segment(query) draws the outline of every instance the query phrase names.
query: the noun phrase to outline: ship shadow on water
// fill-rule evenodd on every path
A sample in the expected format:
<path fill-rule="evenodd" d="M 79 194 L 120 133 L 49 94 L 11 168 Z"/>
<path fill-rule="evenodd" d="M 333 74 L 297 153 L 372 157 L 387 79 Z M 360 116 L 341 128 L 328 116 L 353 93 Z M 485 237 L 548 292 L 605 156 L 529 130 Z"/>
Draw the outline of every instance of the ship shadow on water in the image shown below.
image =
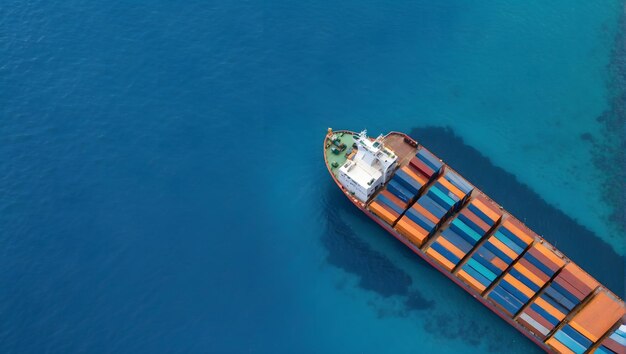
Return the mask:
<path fill-rule="evenodd" d="M 360 288 L 374 292 L 385 298 L 393 296 L 401 296 L 405 299 L 404 303 L 405 311 L 424 310 L 434 306 L 434 302 L 425 298 L 420 292 L 412 288 L 413 281 L 410 275 L 390 261 L 386 255 L 374 249 L 364 238 L 389 237 L 389 235 L 356 209 L 342 193 L 338 191 L 335 185 L 330 183 L 326 194 L 327 204 L 325 209 L 326 217 L 326 231 L 322 237 L 322 244 L 328 250 L 327 262 L 332 265 L 358 277 L 358 284 Z M 372 223 L 372 231 L 367 235 L 359 235 L 353 229 L 341 216 L 346 213 L 351 213 L 364 224 Z M 396 244 L 398 252 L 407 256 L 414 256 L 412 252 L 402 245 Z"/>
<path fill-rule="evenodd" d="M 428 127 L 413 129 L 409 135 L 429 149 L 471 182 L 549 242 L 553 244 L 566 255 L 615 293 L 623 296 L 624 282 L 624 257 L 615 252 L 613 248 L 594 233 L 574 220 L 559 209 L 552 206 L 526 185 L 519 182 L 514 175 L 497 166 L 493 165 L 488 158 L 472 147 L 467 145 L 449 128 Z"/>

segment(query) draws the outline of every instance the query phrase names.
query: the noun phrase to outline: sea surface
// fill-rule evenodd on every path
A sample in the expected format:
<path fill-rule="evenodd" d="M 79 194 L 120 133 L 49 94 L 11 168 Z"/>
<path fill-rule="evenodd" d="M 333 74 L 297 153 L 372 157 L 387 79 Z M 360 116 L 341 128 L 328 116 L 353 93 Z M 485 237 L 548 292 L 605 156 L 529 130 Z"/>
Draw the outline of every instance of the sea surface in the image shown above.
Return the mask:
<path fill-rule="evenodd" d="M 626 54 L 623 0 L 481 1 L 194 1 L 4 1 L 0 9 L 0 353 L 124 353 L 151 352 L 279 353 L 538 353 L 536 346 L 400 244 L 350 204 L 332 182 L 323 164 L 322 141 L 327 128 L 369 131 L 372 136 L 394 130 L 408 132 L 618 294 L 624 297 L 626 143 Z"/>

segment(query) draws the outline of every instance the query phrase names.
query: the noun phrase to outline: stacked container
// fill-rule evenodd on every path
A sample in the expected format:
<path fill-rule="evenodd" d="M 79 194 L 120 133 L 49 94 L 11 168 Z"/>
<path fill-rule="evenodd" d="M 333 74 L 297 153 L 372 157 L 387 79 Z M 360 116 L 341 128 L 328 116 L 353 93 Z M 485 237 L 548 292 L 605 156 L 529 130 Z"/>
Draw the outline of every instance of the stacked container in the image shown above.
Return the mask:
<path fill-rule="evenodd" d="M 396 172 L 386 186 L 369 205 L 369 209 L 380 218 L 392 226 L 430 178 L 414 168 L 409 166 L 404 166 Z"/>
<path fill-rule="evenodd" d="M 427 213 L 420 216 L 414 215 L 412 207 L 398 222 L 395 226 L 396 230 L 410 241 L 419 246 L 437 222 L 439 220 L 431 214 Z M 417 152 L 415 157 L 411 159 L 408 166 L 403 167 L 403 170 L 409 170 L 415 175 L 420 176 L 429 180 L 439 172 L 443 164 L 438 158 L 425 148 L 420 147 Z M 413 206 L 420 211 L 422 207 Z M 411 212 L 411 217 L 405 216 Z"/>
<path fill-rule="evenodd" d="M 409 165 L 413 168 L 429 178 L 436 174 L 441 168 L 443 164 L 439 158 L 426 149 L 422 147 L 420 147 L 417 152 L 415 157 L 412 158 Z"/>
<path fill-rule="evenodd" d="M 599 354 L 626 354 L 626 325 L 622 321 L 619 326 L 603 340 L 597 348 L 594 353 Z"/>
<path fill-rule="evenodd" d="M 463 179 L 451 170 L 447 170 L 443 175 L 438 178 L 425 195 L 420 198 L 411 210 L 407 212 L 408 221 L 413 221 L 417 223 L 420 219 L 427 219 L 431 221 L 423 225 L 420 225 L 423 229 L 421 244 L 428 235 L 448 212 L 456 210 L 462 200 L 471 192 L 473 188 L 467 181 Z M 461 237 L 455 234 L 456 229 L 447 228 L 442 232 L 449 237 L 440 242 L 432 244 L 425 252 L 450 271 L 456 263 L 462 258 L 463 252 L 468 252 L 471 247 L 461 243 L 462 241 Z"/>
<path fill-rule="evenodd" d="M 381 191 L 371 204 L 369 205 L 369 209 L 380 218 L 390 225 L 394 223 L 406 208 L 408 204 L 400 199 L 394 194 L 387 189 Z"/>
<path fill-rule="evenodd" d="M 532 304 L 525 309 L 516 320 L 521 324 L 532 331 L 542 339 L 570 313 L 574 307 L 595 290 L 600 285 L 597 281 L 573 263 L 568 263 L 563 269 L 546 288 L 540 296 L 534 300 Z"/>
<path fill-rule="evenodd" d="M 545 342 L 553 348 L 563 353 L 582 353 L 586 351 L 606 333 L 626 312 L 623 304 L 615 296 L 602 288 L 578 313 L 572 317 L 570 321 L 564 325 L 552 335 L 552 337 Z"/>
<path fill-rule="evenodd" d="M 498 206 L 493 203 L 482 193 L 478 192 L 466 206 L 457 215 L 447 228 L 442 231 L 439 237 L 431 244 L 432 252 L 436 252 L 444 257 L 445 261 L 441 262 L 448 270 L 452 270 L 457 263 L 467 254 L 471 251 L 476 244 L 491 228 L 500 218 L 502 214 Z M 476 264 L 474 268 L 481 269 L 490 265 L 483 266 Z M 470 259 L 471 264 L 476 263 L 474 260 Z"/>
<path fill-rule="evenodd" d="M 521 258 L 501 279 L 488 295 L 488 298 L 492 300 L 497 306 L 512 316 L 516 314 L 529 299 L 535 295 L 566 262 L 550 248 L 540 243 L 536 243 Z"/>
<path fill-rule="evenodd" d="M 508 267 L 527 247 L 534 239 L 536 235 L 524 227 L 515 219 L 509 215 L 505 219 L 491 236 L 483 243 L 466 263 L 461 268 L 456 275 L 471 287 L 481 293 L 496 279 L 505 271 Z"/>
<path fill-rule="evenodd" d="M 446 171 L 443 176 L 438 177 L 434 184 L 429 188 L 428 192 L 420 197 L 417 201 L 405 214 L 397 223 L 396 228 L 399 232 L 417 246 L 421 246 L 424 241 L 429 234 L 436 226 L 446 213 L 454 207 L 467 193 L 462 190 L 457 186 L 451 183 L 446 176 L 452 171 Z"/>

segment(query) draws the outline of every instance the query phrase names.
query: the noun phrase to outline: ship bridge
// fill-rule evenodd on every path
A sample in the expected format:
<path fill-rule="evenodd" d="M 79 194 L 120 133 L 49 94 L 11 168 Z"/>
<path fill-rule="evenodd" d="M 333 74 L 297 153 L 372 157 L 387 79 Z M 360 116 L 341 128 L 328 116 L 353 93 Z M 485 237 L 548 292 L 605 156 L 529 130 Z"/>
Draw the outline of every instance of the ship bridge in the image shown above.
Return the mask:
<path fill-rule="evenodd" d="M 339 169 L 338 180 L 345 188 L 357 198 L 363 202 L 367 201 L 374 193 L 378 189 L 390 178 L 397 165 L 397 157 L 394 152 L 387 148 L 384 144 L 382 135 L 377 138 L 372 140 L 367 137 L 367 131 L 364 130 L 354 138 L 357 151 L 353 158 L 347 160 L 343 166 Z"/>

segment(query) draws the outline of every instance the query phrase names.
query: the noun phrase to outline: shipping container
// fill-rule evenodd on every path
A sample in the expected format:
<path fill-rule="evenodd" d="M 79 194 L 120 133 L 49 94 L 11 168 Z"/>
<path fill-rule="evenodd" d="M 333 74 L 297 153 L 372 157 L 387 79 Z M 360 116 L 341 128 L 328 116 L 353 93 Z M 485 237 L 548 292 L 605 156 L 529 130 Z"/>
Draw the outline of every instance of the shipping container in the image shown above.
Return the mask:
<path fill-rule="evenodd" d="M 565 264 L 565 260 L 561 259 L 552 249 L 540 243 L 536 243 L 526 252 L 522 256 L 518 262 L 502 277 L 489 294 L 489 298 L 498 303 L 499 298 L 504 294 L 517 300 L 517 306 L 511 306 L 503 308 L 513 317 L 545 284 L 555 272 Z M 544 309 L 537 306 L 531 306 L 532 310 L 546 318 L 554 321 Z M 497 294 L 493 294 L 497 289 Z M 538 256 L 542 261 L 538 260 Z"/>
<path fill-rule="evenodd" d="M 424 186 L 429 181 L 429 177 L 414 169 L 409 166 L 405 166 L 400 169 L 400 170 L 407 174 L 409 176 L 415 181 L 418 183 L 420 188 Z"/>
<path fill-rule="evenodd" d="M 610 332 L 608 336 L 602 340 L 594 353 L 605 354 L 611 354 L 615 353 L 622 354 L 626 354 L 626 325 L 624 322 L 620 322 L 618 326 L 614 330 Z"/>
<path fill-rule="evenodd" d="M 402 205 L 399 205 L 394 202 L 393 199 L 389 198 L 384 194 L 380 193 L 375 200 L 380 203 L 392 209 L 398 216 L 404 212 L 404 209 Z"/>
<path fill-rule="evenodd" d="M 455 172 L 448 168 L 447 167 L 444 174 L 444 178 L 463 192 L 464 196 L 468 194 L 472 191 L 474 187 L 466 180 Z"/>
<path fill-rule="evenodd" d="M 587 338 L 594 342 L 596 341 L 623 316 L 626 312 L 622 303 L 611 294 L 603 289 L 594 296 L 588 304 L 568 322 L 575 329 Z"/>
<path fill-rule="evenodd" d="M 388 224 L 391 225 L 395 222 L 397 215 L 395 215 L 391 212 L 383 207 L 381 204 L 376 201 L 373 201 L 369 206 L 369 210 L 371 211 L 377 216 L 383 220 Z"/>
<path fill-rule="evenodd" d="M 437 157 L 425 148 L 421 147 L 417 150 L 416 156 L 419 160 L 427 165 L 431 169 L 435 172 L 439 171 L 443 164 L 443 162 Z"/>
<path fill-rule="evenodd" d="M 404 210 L 408 207 L 408 203 L 404 202 L 398 198 L 386 189 L 383 189 L 379 194 L 383 195 L 389 200 L 400 207 Z M 375 200 L 377 199 L 376 197 Z"/>
<path fill-rule="evenodd" d="M 416 157 L 413 157 L 410 161 L 409 166 L 411 166 L 414 170 L 418 171 L 430 179 L 435 173 L 436 172 L 422 161 Z"/>
<path fill-rule="evenodd" d="M 623 302 L 604 289 L 600 289 L 587 304 L 566 323 L 559 329 L 553 333 L 546 343 L 556 349 L 564 347 L 576 353 L 581 353 L 586 351 L 596 342 L 623 317 L 626 312 Z M 608 344 L 613 344 L 609 340 Z M 613 338 L 619 339 L 619 336 Z"/>
<path fill-rule="evenodd" d="M 478 248 L 467 262 L 461 266 L 457 276 L 468 285 L 482 292 L 497 278 L 503 273 L 532 241 L 531 237 L 524 234 L 521 238 L 516 236 L 516 242 L 506 235 L 500 229 L 511 228 L 512 221 L 510 220 L 497 227 L 495 234 L 490 235 Z M 481 193 L 471 199 L 467 206 L 458 214 L 458 219 L 473 230 L 485 234 L 502 216 L 501 209 Z M 513 270 L 512 277 L 522 282 L 521 277 L 517 270 Z M 535 291 L 540 289 L 528 280 L 528 287 Z M 507 244 L 514 245 L 514 247 L 507 246 Z M 475 234 L 473 239 L 477 241 Z M 479 287 L 476 282 L 480 283 Z"/>
<path fill-rule="evenodd" d="M 430 232 L 411 220 L 405 215 L 399 220 L 395 226 L 395 229 L 402 235 L 415 245 L 420 247 Z"/>
<path fill-rule="evenodd" d="M 446 214 L 448 210 L 443 207 L 436 202 L 428 195 L 424 195 L 418 199 L 416 203 L 433 215 L 439 220 Z"/>
<path fill-rule="evenodd" d="M 410 208 L 407 212 L 404 217 L 409 219 L 424 229 L 429 232 L 435 228 L 436 223 L 432 222 L 430 218 L 433 215 L 426 215 L 419 211 L 415 208 Z"/>
<path fill-rule="evenodd" d="M 398 170 L 395 174 L 392 179 L 393 180 L 397 181 L 410 192 L 411 192 L 413 196 L 417 195 L 422 185 L 412 177 L 408 174 L 402 170 Z"/>
<path fill-rule="evenodd" d="M 457 213 L 447 227 L 438 233 L 431 247 L 438 245 L 455 254 L 455 258 L 447 258 L 449 262 L 456 266 L 482 239 L 499 217 L 494 220 L 490 219 L 490 225 L 481 220 L 467 207 L 473 204 L 470 202 L 467 206 Z M 462 269 L 456 275 L 472 287 L 482 292 L 507 266 L 493 253 L 482 246 L 462 267 Z M 438 252 L 445 256 L 443 252 Z"/>
<path fill-rule="evenodd" d="M 409 204 L 415 196 L 415 194 L 411 192 L 398 181 L 391 179 L 388 183 L 386 188 L 394 195 L 404 202 Z"/>

